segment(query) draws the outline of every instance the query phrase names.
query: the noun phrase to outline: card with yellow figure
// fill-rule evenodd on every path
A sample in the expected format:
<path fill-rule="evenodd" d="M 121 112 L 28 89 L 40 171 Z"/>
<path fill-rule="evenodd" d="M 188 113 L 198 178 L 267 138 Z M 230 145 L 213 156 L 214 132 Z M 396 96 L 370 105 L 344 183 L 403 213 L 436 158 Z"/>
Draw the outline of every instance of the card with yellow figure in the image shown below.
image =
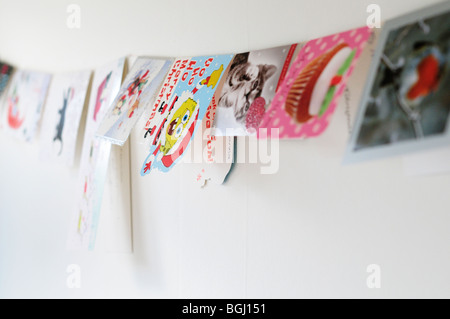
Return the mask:
<path fill-rule="evenodd" d="M 176 59 L 171 67 L 152 108 L 146 115 L 146 121 L 141 131 L 143 140 L 149 149 L 149 153 L 143 164 L 141 171 L 142 176 L 147 175 L 153 168 L 167 173 L 183 156 L 204 116 L 224 72 L 234 55 L 221 55 L 219 56 L 210 56 Z"/>

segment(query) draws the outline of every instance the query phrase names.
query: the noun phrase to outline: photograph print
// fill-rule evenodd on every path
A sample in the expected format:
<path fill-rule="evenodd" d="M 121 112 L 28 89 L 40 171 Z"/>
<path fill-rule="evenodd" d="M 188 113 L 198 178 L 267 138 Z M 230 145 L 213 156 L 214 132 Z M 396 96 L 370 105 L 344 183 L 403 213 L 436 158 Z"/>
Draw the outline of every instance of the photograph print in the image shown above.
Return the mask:
<path fill-rule="evenodd" d="M 372 68 L 371 76 L 366 87 L 351 142 L 347 151 L 346 161 L 350 162 L 392 155 L 398 155 L 420 149 L 439 146 L 449 141 L 450 88 L 450 2 L 443 4 L 387 22 L 384 28 Z"/>
<path fill-rule="evenodd" d="M 214 123 L 215 135 L 219 136 L 228 135 L 242 136 L 255 134 L 266 111 L 273 99 L 279 84 L 285 75 L 292 58 L 293 52 L 297 48 L 297 44 L 237 54 L 234 58 L 226 75 L 223 79 L 221 85 L 221 90 L 218 96 L 216 115 Z"/>

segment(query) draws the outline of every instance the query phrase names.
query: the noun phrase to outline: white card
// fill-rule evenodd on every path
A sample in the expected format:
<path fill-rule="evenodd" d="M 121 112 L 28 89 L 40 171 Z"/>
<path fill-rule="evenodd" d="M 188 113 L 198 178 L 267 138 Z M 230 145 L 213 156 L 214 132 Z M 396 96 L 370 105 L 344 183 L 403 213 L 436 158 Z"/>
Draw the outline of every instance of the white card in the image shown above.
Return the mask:
<path fill-rule="evenodd" d="M 91 71 L 83 71 L 81 72 L 55 75 L 52 80 L 45 106 L 44 116 L 41 129 L 41 148 L 40 157 L 44 160 L 51 160 L 69 165 L 73 165 L 75 154 L 78 130 L 83 109 L 90 78 Z"/>
<path fill-rule="evenodd" d="M 3 107 L 5 111 L 2 115 L 2 125 L 9 134 L 22 140 L 30 142 L 34 140 L 39 122 L 41 118 L 42 111 L 51 78 L 50 74 L 28 71 L 19 70 L 13 76 L 8 90 L 5 95 L 4 100 Z"/>
<path fill-rule="evenodd" d="M 125 58 L 122 58 L 96 70 L 95 71 L 86 122 L 86 126 L 80 167 L 78 189 L 78 201 L 73 211 L 72 220 L 69 231 L 68 249 L 93 249 L 95 245 L 97 230 L 99 222 L 104 186 L 106 178 L 111 146 L 110 142 L 96 137 L 96 133 L 100 124 L 104 117 L 112 101 L 120 89 L 123 74 Z"/>

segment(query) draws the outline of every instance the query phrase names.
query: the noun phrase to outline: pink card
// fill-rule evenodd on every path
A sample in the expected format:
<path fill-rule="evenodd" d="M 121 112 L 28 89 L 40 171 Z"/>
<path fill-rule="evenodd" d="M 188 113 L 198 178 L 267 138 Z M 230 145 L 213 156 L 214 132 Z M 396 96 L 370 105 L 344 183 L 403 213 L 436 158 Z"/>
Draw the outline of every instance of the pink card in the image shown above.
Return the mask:
<path fill-rule="evenodd" d="M 286 77 L 278 90 L 259 127 L 268 129 L 267 136 L 270 137 L 270 128 L 279 128 L 279 138 L 304 138 L 318 136 L 323 133 L 329 124 L 339 99 L 345 88 L 347 80 L 352 72 L 365 44 L 369 37 L 371 31 L 367 26 L 357 29 L 309 41 L 302 49 L 291 66 Z M 257 136 L 263 139 L 267 134 L 262 133 Z"/>

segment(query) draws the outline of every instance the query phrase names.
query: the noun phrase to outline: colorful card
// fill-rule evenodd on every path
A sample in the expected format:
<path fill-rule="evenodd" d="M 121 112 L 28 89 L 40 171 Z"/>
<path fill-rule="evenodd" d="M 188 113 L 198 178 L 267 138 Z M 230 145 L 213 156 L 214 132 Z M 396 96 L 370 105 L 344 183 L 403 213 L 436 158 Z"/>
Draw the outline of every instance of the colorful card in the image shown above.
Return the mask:
<path fill-rule="evenodd" d="M 6 93 L 3 101 L 5 105 L 3 107 L 5 111 L 2 116 L 2 125 L 8 133 L 22 140 L 30 142 L 35 138 L 37 128 L 41 118 L 42 110 L 44 104 L 51 78 L 50 74 L 36 72 L 19 70 L 12 77 L 9 88 Z"/>
<path fill-rule="evenodd" d="M 14 69 L 13 67 L 8 64 L 1 62 L 0 63 L 0 116 L 3 116 L 3 113 L 6 112 L 5 108 L 3 104 L 5 104 L 4 99 L 4 94 L 3 94 L 7 87 Z M 0 123 L 0 128 L 3 128 L 3 124 L 1 120 Z"/>
<path fill-rule="evenodd" d="M 68 245 L 69 249 L 88 249 L 92 250 L 94 248 L 101 206 L 106 175 L 110 153 L 111 145 L 109 141 L 96 137 L 97 130 L 114 98 L 120 90 L 124 68 L 125 58 L 121 59 L 103 67 L 95 70 L 86 122 L 84 139 L 79 176 L 79 199 L 70 225 Z"/>
<path fill-rule="evenodd" d="M 169 171 L 181 158 L 197 128 L 201 123 L 210 103 L 216 88 L 234 55 L 220 55 L 177 59 L 170 69 L 153 106 L 150 111 L 142 134 L 144 139 L 150 147 L 149 154 L 145 160 L 141 172 L 142 177 L 154 169 L 164 172 Z"/>
<path fill-rule="evenodd" d="M 1 62 L 0 63 L 0 97 L 1 97 L 8 84 L 12 73 L 13 73 L 14 69 L 11 65 Z"/>
<path fill-rule="evenodd" d="M 52 160 L 64 163 L 70 166 L 73 165 L 75 154 L 78 131 L 80 120 L 83 110 L 91 73 L 90 71 L 83 71 L 81 72 L 55 75 L 50 86 L 45 108 L 40 137 L 41 143 L 41 148 L 40 157 L 44 160 Z"/>
<path fill-rule="evenodd" d="M 450 96 L 449 92 L 450 82 L 450 3 L 446 2 L 387 22 L 383 29 L 364 91 L 354 130 L 346 154 L 345 162 L 349 163 L 402 154 L 423 149 L 444 146 L 450 144 Z"/>
<path fill-rule="evenodd" d="M 216 90 L 218 108 L 214 124 L 214 134 L 217 136 L 239 136 L 254 135 L 267 109 L 272 102 L 279 84 L 283 81 L 298 45 L 295 44 L 290 46 L 286 46 L 237 54 L 231 63 L 229 68 L 222 79 L 220 89 Z"/>
<path fill-rule="evenodd" d="M 259 127 L 269 129 L 266 135 L 270 136 L 270 129 L 275 128 L 279 129 L 279 138 L 304 138 L 317 136 L 323 133 L 329 124 L 338 101 L 345 88 L 347 78 L 349 77 L 366 42 L 370 35 L 370 31 L 368 27 L 361 28 L 309 41 L 301 50 L 296 58 L 282 84 L 279 88 Z"/>
<path fill-rule="evenodd" d="M 106 116 L 101 125 L 97 134 L 109 140 L 114 144 L 123 145 L 127 139 L 132 129 L 145 110 L 150 104 L 155 95 L 159 89 L 163 80 L 166 75 L 168 70 L 172 63 L 170 60 L 158 60 L 147 58 L 138 58 L 128 74 L 117 96 L 113 102 Z"/>

